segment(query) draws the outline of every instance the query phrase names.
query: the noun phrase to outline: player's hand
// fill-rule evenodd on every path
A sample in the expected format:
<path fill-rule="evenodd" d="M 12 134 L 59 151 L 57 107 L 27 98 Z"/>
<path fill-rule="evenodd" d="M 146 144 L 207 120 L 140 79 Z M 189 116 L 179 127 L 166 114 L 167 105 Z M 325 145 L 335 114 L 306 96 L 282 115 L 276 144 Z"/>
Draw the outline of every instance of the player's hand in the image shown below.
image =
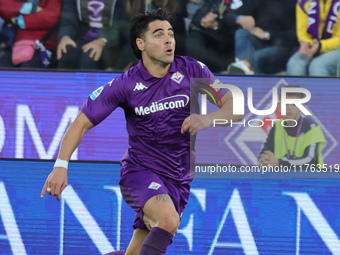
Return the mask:
<path fill-rule="evenodd" d="M 57 60 L 60 60 L 62 56 L 62 54 L 66 54 L 67 52 L 67 48 L 66 50 L 67 45 L 70 45 L 74 47 L 75 49 L 77 46 L 77 44 L 67 35 L 64 35 L 58 45 L 57 50 Z"/>
<path fill-rule="evenodd" d="M 89 52 L 87 51 L 91 50 L 90 57 L 91 58 L 92 58 L 96 61 L 98 61 L 100 58 L 102 54 L 103 48 L 104 48 L 106 44 L 102 38 L 98 38 L 86 44 L 82 47 L 84 53 Z"/>
<path fill-rule="evenodd" d="M 51 173 L 49 175 L 46 180 L 41 193 L 41 195 L 42 199 L 45 195 L 46 191 L 51 195 L 55 196 L 59 202 L 60 200 L 60 196 L 62 192 L 68 184 L 67 169 L 62 167 L 55 167 Z"/>
<path fill-rule="evenodd" d="M 247 30 L 248 30 L 255 26 L 255 21 L 253 17 L 252 16 L 248 16 L 240 15 L 237 19 L 237 24 L 238 24 L 243 28 Z"/>
<path fill-rule="evenodd" d="M 208 128 L 213 125 L 213 120 L 208 116 L 210 115 L 204 115 L 192 114 L 189 116 L 183 121 L 181 129 L 181 133 L 184 133 L 188 131 L 191 135 L 195 135 L 200 130 Z"/>

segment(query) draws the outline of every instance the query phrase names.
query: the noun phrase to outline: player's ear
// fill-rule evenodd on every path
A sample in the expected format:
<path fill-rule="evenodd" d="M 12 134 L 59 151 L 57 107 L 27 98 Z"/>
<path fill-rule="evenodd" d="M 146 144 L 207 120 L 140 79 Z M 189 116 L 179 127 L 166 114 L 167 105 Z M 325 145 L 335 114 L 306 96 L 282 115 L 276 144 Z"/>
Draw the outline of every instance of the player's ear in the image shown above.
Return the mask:
<path fill-rule="evenodd" d="M 136 44 L 139 50 L 142 51 L 145 49 L 144 40 L 140 38 L 137 38 L 136 40 Z"/>

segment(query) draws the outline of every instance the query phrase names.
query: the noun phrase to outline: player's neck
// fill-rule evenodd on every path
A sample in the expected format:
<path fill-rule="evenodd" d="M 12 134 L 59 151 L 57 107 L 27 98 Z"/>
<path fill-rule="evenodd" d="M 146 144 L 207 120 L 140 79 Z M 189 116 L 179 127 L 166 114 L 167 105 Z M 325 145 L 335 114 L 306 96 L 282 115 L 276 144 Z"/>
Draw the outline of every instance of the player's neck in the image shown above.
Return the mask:
<path fill-rule="evenodd" d="M 143 59 L 143 64 L 145 68 L 151 75 L 155 77 L 160 78 L 164 77 L 168 72 L 170 68 L 171 64 L 166 64 L 159 61 L 152 61 L 151 59 L 147 58 L 145 59 Z"/>

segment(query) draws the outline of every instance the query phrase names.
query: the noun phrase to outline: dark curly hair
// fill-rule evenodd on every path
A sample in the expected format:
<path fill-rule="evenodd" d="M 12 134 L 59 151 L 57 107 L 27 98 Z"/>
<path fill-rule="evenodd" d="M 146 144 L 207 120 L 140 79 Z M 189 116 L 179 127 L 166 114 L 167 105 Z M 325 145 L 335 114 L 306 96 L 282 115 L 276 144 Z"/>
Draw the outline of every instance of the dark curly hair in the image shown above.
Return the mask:
<path fill-rule="evenodd" d="M 172 23 L 172 19 L 170 13 L 165 10 L 161 8 L 157 8 L 159 9 L 149 11 L 144 13 L 141 13 L 134 17 L 132 21 L 131 22 L 129 35 L 130 39 L 130 44 L 134 54 L 135 55 L 137 59 L 141 59 L 141 52 L 138 48 L 136 43 L 136 39 L 138 38 L 142 38 L 144 34 L 148 29 L 149 24 L 154 21 L 159 20 L 163 21 L 167 21 L 171 24 Z"/>

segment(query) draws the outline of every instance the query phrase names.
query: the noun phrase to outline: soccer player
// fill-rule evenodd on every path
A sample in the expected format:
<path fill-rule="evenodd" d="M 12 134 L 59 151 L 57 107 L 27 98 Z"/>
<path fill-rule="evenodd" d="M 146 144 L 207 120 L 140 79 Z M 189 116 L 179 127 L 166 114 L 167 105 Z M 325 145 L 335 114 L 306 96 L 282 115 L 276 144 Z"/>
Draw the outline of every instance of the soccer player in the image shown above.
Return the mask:
<path fill-rule="evenodd" d="M 259 155 L 259 160 L 260 164 L 268 166 L 283 166 L 311 164 L 318 164 L 323 165 L 322 150 L 326 142 L 324 135 L 320 127 L 310 118 L 301 116 L 300 109 L 294 104 L 287 104 L 286 113 L 285 118 L 276 122 L 269 132 L 267 139 Z M 304 93 L 295 93 L 291 92 L 286 94 L 286 99 L 300 99 L 304 97 Z M 299 88 L 297 86 L 292 86 L 290 85 L 285 87 Z M 284 120 L 284 127 L 282 124 Z"/>
<path fill-rule="evenodd" d="M 120 254 L 133 255 L 137 254 L 150 255 L 165 254 L 174 237 L 180 222 L 180 217 L 188 200 L 190 192 L 189 184 L 193 178 L 190 172 L 190 161 L 194 159 L 194 151 L 191 147 L 191 142 L 199 130 L 210 127 L 215 119 L 231 119 L 237 122 L 242 116 L 232 116 L 232 94 L 224 89 L 218 91 L 222 101 L 222 105 L 218 111 L 205 115 L 191 114 L 190 110 L 198 112 L 198 101 L 197 96 L 194 102 L 189 102 L 196 91 L 190 88 L 190 78 L 203 78 L 216 79 L 205 65 L 191 58 L 178 56 L 174 56 L 175 45 L 174 32 L 170 22 L 170 15 L 162 9 L 146 13 L 138 15 L 133 19 L 130 30 L 130 38 L 132 49 L 140 62 L 115 79 L 91 93 L 74 122 L 69 127 L 62 140 L 57 160 L 43 187 L 41 196 L 44 197 L 46 191 L 60 200 L 61 193 L 67 184 L 67 165 L 71 155 L 78 145 L 86 131 L 103 121 L 109 114 L 119 106 L 124 109 L 127 122 L 127 129 L 129 136 L 129 146 L 121 162 L 120 186 L 123 197 L 127 203 L 136 213 L 134 224 L 134 232 L 130 243 L 126 251 L 117 251 L 109 254 L 116 255 Z"/>

